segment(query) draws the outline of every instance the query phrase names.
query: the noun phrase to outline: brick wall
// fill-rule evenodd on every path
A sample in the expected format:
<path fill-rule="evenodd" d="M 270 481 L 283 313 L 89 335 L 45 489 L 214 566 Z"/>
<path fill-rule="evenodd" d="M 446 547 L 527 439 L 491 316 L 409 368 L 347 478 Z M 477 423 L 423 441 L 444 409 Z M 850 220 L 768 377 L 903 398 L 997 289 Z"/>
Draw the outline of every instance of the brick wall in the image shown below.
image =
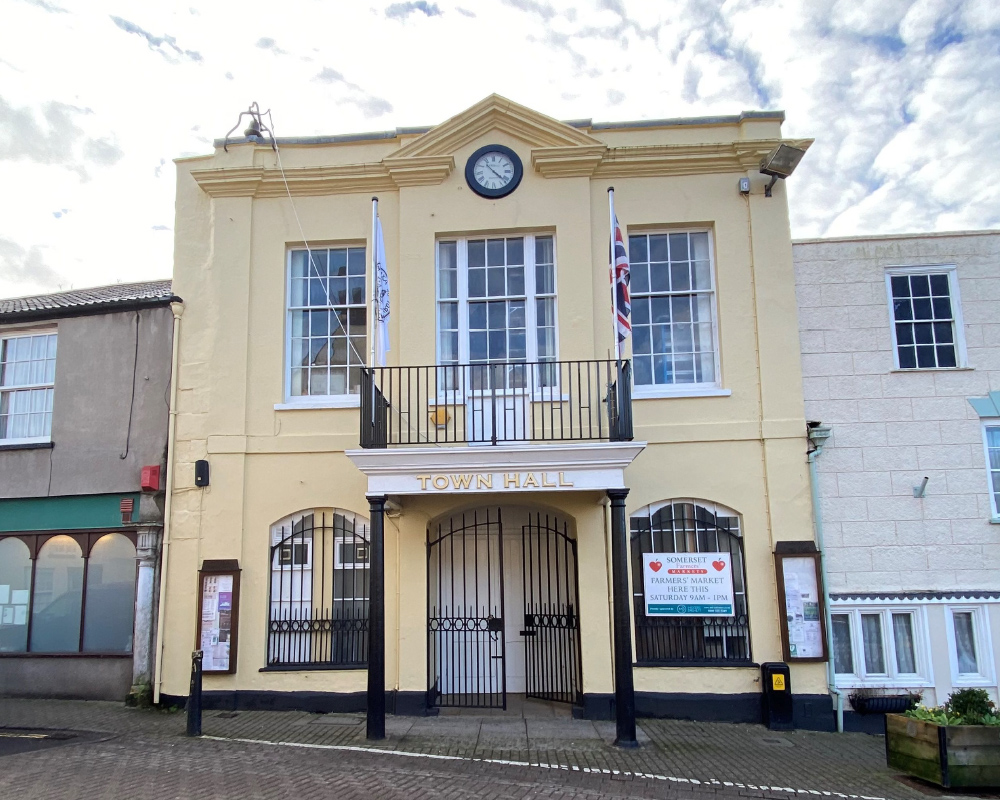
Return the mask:
<path fill-rule="evenodd" d="M 806 416 L 832 426 L 833 434 L 818 461 L 830 591 L 1000 589 L 1000 524 L 992 524 L 980 420 L 966 398 L 1000 390 L 1000 236 L 999 232 L 800 242 L 793 245 L 798 299 Z M 969 369 L 895 371 L 884 270 L 889 266 L 953 265 L 957 266 Z M 925 498 L 914 498 L 912 489 L 929 476 Z"/>

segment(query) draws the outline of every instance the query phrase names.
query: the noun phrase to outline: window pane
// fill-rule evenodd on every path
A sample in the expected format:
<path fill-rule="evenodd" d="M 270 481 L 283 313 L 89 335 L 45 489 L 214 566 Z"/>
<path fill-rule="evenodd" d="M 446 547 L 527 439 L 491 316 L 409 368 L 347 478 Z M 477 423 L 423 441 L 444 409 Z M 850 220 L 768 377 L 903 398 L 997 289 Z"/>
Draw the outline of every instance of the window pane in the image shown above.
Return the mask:
<path fill-rule="evenodd" d="M 836 674 L 854 674 L 853 655 L 849 614 L 832 614 L 833 642 L 835 670 Z"/>
<path fill-rule="evenodd" d="M 87 576 L 83 647 L 84 652 L 128 653 L 132 651 L 132 640 L 136 574 L 136 555 L 134 545 L 122 534 L 110 534 L 101 538 L 94 546 L 91 552 L 87 569 Z"/>
<path fill-rule="evenodd" d="M 871 674 L 886 674 L 881 619 L 880 614 L 862 614 L 861 619 L 866 673 Z"/>
<path fill-rule="evenodd" d="M 973 614 L 972 612 L 954 612 L 953 617 L 956 644 L 958 672 L 963 675 L 968 674 L 975 675 L 979 674 L 978 664 L 975 640 Z"/>
<path fill-rule="evenodd" d="M 59 535 L 49 540 L 42 547 L 37 559 L 32 614 L 32 630 L 30 648 L 32 652 L 79 652 L 84 563 L 81 550 L 75 540 L 68 536 Z"/>
<path fill-rule="evenodd" d="M 911 614 L 907 613 L 892 613 L 894 642 L 896 654 L 896 664 L 897 672 L 905 674 L 913 674 L 917 672 L 915 661 L 913 626 L 913 619 Z"/>
<path fill-rule="evenodd" d="M 25 652 L 27 644 L 27 617 L 31 570 L 30 554 L 27 546 L 18 538 L 0 538 L 0 652 Z"/>

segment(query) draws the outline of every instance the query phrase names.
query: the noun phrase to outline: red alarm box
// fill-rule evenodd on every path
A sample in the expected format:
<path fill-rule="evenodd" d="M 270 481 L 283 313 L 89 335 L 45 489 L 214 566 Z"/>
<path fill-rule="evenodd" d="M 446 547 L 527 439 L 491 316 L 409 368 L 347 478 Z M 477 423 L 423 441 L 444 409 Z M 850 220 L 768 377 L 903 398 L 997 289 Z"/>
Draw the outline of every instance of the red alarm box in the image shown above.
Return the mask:
<path fill-rule="evenodd" d="M 154 466 L 143 466 L 141 472 L 141 490 L 145 492 L 158 492 L 160 489 L 160 476 L 161 468 L 158 464 Z"/>

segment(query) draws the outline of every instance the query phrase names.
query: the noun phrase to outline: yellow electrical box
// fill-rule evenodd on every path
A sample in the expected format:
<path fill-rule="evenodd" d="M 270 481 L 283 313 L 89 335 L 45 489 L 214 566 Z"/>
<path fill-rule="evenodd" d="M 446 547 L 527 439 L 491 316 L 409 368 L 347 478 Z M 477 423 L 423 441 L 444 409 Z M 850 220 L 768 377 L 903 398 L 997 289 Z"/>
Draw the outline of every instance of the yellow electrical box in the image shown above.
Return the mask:
<path fill-rule="evenodd" d="M 779 691 L 783 691 L 786 689 L 785 680 L 785 676 L 781 674 L 772 674 L 772 686 L 774 690 Z"/>

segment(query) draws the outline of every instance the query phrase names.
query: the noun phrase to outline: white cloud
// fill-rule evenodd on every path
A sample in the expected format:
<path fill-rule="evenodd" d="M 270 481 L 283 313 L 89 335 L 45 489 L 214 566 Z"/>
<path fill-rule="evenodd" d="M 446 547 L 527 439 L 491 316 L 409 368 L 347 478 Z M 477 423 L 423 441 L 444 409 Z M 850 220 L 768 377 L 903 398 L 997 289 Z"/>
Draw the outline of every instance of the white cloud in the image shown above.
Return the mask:
<path fill-rule="evenodd" d="M 560 119 L 592 118 L 599 121 L 733 113 L 767 104 L 787 111 L 786 136 L 814 136 L 817 142 L 788 183 L 793 235 L 809 236 L 998 226 L 998 119 L 1000 102 L 1000 5 L 990 0 L 677 0 L 481 0 L 475 4 L 444 0 L 284 4 L 279 15 L 254 13 L 271 6 L 207 4 L 195 10 L 179 3 L 137 4 L 123 0 L 94 0 L 84 5 L 45 0 L 6 3 L 0 42 L 0 237 L 4 242 L 0 295 L 168 275 L 172 264 L 173 186 L 171 158 L 208 152 L 253 100 L 272 110 L 278 136 L 342 133 L 439 123 L 494 91 Z"/>

